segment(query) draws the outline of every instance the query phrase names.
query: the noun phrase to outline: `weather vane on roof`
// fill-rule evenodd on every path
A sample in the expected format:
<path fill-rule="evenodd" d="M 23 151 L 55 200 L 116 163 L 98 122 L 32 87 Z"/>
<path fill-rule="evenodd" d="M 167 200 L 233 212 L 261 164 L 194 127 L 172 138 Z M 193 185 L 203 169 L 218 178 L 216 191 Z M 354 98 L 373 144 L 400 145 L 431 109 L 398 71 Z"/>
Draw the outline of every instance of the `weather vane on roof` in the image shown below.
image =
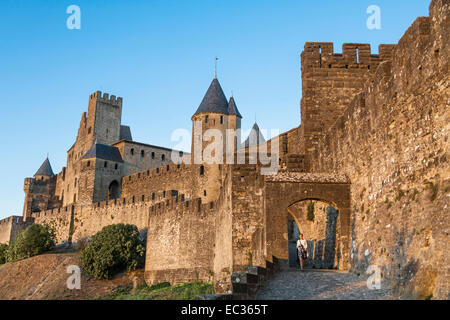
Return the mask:
<path fill-rule="evenodd" d="M 215 68 L 214 79 L 217 79 L 217 64 L 218 58 L 216 55 L 215 60 Z"/>

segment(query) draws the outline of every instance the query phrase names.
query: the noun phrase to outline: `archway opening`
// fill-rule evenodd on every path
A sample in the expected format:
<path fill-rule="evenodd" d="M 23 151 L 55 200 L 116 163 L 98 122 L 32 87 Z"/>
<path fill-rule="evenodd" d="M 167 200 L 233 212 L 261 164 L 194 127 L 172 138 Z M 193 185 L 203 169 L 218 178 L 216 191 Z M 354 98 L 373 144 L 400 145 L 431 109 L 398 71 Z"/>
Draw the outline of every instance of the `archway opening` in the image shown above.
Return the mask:
<path fill-rule="evenodd" d="M 340 235 L 339 218 L 339 212 L 335 205 L 320 200 L 312 199 L 297 202 L 288 207 L 288 212 L 287 216 L 288 222 L 288 244 L 289 268 L 299 268 L 299 263 L 297 251 L 297 241 L 301 232 L 307 243 L 308 258 L 305 265 L 306 269 L 338 269 L 340 260 L 340 249 L 338 240 Z"/>
<path fill-rule="evenodd" d="M 119 183 L 115 180 L 109 185 L 108 194 L 108 199 L 111 200 L 116 199 L 120 197 L 120 188 Z"/>

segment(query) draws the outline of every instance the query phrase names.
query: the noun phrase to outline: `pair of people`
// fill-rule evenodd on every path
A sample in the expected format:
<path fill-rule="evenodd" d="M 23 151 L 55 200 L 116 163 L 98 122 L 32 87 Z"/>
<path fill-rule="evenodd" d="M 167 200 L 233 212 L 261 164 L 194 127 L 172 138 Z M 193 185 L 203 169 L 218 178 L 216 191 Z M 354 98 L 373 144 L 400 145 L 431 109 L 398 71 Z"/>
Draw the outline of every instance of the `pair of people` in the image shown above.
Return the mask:
<path fill-rule="evenodd" d="M 300 267 L 303 272 L 304 267 L 304 263 L 308 256 L 307 251 L 307 241 L 303 239 L 303 234 L 299 234 L 299 240 L 297 241 L 298 259 L 299 257 Z"/>

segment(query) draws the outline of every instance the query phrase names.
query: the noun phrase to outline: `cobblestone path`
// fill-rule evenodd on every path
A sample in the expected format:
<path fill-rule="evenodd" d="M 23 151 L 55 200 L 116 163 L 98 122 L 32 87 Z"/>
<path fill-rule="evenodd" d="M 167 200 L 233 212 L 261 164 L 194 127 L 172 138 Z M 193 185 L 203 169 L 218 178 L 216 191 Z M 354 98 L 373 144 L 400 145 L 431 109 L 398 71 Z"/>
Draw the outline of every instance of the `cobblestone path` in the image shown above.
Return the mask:
<path fill-rule="evenodd" d="M 358 276 L 356 274 L 321 270 L 307 270 L 302 272 L 293 268 L 292 270 L 278 272 L 255 296 L 255 300 L 389 300 L 393 299 L 389 294 L 389 289 L 383 286 L 378 290 L 371 290 L 367 288 L 366 282 L 367 276 L 364 275 Z"/>

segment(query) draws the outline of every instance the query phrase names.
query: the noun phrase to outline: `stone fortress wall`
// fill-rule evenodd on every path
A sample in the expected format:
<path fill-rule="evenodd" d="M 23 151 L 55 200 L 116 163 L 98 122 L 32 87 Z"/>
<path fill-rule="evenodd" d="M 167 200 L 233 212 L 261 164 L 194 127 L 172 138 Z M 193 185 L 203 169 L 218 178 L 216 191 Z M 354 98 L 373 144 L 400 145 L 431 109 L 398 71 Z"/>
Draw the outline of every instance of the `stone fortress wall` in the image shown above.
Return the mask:
<path fill-rule="evenodd" d="M 332 196 L 339 200 L 339 215 L 336 224 L 336 248 L 334 266 L 341 268 L 363 273 L 369 265 L 378 265 L 384 278 L 399 296 L 420 298 L 433 297 L 448 298 L 448 274 L 449 136 L 449 20 L 450 4 L 444 0 L 431 0 L 430 17 L 420 17 L 411 25 L 397 45 L 381 45 L 378 55 L 371 54 L 369 44 L 344 44 L 342 54 L 335 54 L 331 43 L 306 43 L 302 56 L 302 125 L 280 135 L 280 173 L 271 178 L 260 174 L 260 165 L 191 165 L 143 161 L 129 157 L 151 156 L 152 150 L 130 141 L 131 137 L 119 137 L 123 127 L 116 109 L 122 107 L 121 100 L 97 92 L 90 96 L 88 115 L 83 114 L 76 144 L 68 151 L 68 164 L 57 177 L 56 194 L 64 206 L 27 214 L 37 222 L 56 226 L 58 241 L 75 241 L 92 235 L 107 225 L 115 223 L 133 223 L 140 229 L 148 228 L 146 267 L 145 277 L 148 283 L 161 282 L 214 281 L 217 292 L 225 292 L 230 289 L 230 273 L 243 271 L 249 265 L 265 267 L 267 260 L 288 258 L 288 229 L 290 213 L 284 211 L 299 200 L 320 200 L 333 205 Z M 99 158 L 81 158 L 95 144 L 95 140 L 118 147 L 123 161 L 116 162 Z M 308 209 L 304 206 L 292 214 L 306 232 L 318 242 L 326 231 L 323 224 L 314 226 L 306 224 L 304 211 Z M 215 113 L 211 113 L 207 126 L 241 122 L 237 116 L 222 119 Z M 107 187 L 113 180 L 120 180 L 120 197 L 109 199 L 110 191 Z M 6 239 L 12 220 L 0 224 L 0 239 Z M 324 206 L 317 206 L 316 211 L 318 222 L 325 221 Z M 99 123 L 92 116 L 105 110 Z M 205 122 L 203 114 L 191 118 Z"/>
<path fill-rule="evenodd" d="M 397 294 L 407 293 L 415 297 L 425 298 L 431 295 L 445 297 L 449 291 L 449 226 L 450 173 L 449 169 L 450 93 L 449 65 L 450 49 L 450 24 L 449 19 L 450 5 L 448 1 L 431 1 L 430 17 L 420 17 L 413 23 L 393 49 L 390 59 L 382 63 L 344 110 L 319 140 L 312 154 L 312 169 L 316 172 L 344 173 L 351 179 L 352 224 L 352 269 L 362 273 L 371 264 L 380 266 L 383 277 L 393 279 Z"/>

